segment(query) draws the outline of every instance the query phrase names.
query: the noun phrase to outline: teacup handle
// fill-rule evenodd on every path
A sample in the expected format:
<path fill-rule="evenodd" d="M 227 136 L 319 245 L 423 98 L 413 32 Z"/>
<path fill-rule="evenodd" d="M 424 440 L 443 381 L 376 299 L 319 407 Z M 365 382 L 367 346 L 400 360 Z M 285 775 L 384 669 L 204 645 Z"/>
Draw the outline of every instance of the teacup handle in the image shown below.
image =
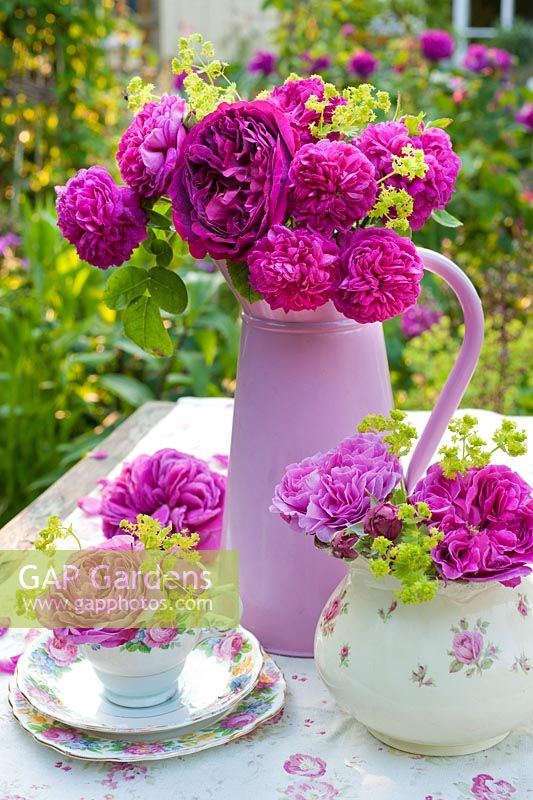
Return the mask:
<path fill-rule="evenodd" d="M 481 302 L 472 283 L 462 270 L 448 258 L 429 249 L 417 248 L 423 260 L 425 270 L 441 277 L 450 287 L 458 298 L 464 315 L 465 333 L 459 354 L 412 455 L 407 472 L 406 482 L 407 490 L 411 491 L 417 481 L 425 471 L 445 431 L 449 421 L 457 409 L 471 378 L 478 361 L 484 338 L 484 317 Z"/>

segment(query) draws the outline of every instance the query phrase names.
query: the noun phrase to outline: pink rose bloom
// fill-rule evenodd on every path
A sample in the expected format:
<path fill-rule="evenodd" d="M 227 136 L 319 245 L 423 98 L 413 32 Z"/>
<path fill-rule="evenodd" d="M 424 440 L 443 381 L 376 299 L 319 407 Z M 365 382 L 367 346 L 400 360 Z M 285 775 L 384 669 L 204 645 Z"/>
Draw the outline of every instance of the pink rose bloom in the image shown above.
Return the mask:
<path fill-rule="evenodd" d="M 432 514 L 431 523 L 444 532 L 455 529 L 468 519 L 467 493 L 469 484 L 468 476 L 464 476 L 459 473 L 452 479 L 445 478 L 439 464 L 432 464 L 425 475 L 416 485 L 411 496 L 411 502 L 415 504 L 422 501 L 428 504 Z"/>
<path fill-rule="evenodd" d="M 104 269 L 114 266 L 120 266 L 130 258 L 133 252 L 147 237 L 147 215 L 141 207 L 139 195 L 130 188 L 117 185 L 107 171 L 98 165 L 87 169 L 81 169 L 65 185 L 56 187 L 58 226 L 63 236 L 75 247 L 80 258 L 92 265 Z"/>
<path fill-rule="evenodd" d="M 272 505 L 269 510 L 274 513 L 279 513 L 283 520 L 289 524 L 295 530 L 300 531 L 299 518 L 305 516 L 309 503 L 310 497 L 313 491 L 319 485 L 321 461 L 323 454 L 320 454 L 307 458 L 298 463 L 293 463 L 286 468 L 282 481 L 276 487 Z"/>
<path fill-rule="evenodd" d="M 42 730 L 42 735 L 47 739 L 52 741 L 61 742 L 77 741 L 82 738 L 82 734 L 77 731 L 63 727 L 53 725 Z"/>
<path fill-rule="evenodd" d="M 282 308 L 285 312 L 315 309 L 325 304 L 329 300 L 331 292 L 338 279 L 338 248 L 334 241 L 325 239 L 319 234 L 301 229 L 291 229 L 276 224 L 267 235 L 258 241 L 248 256 L 247 262 L 250 270 L 250 283 L 253 289 L 261 294 L 272 309 Z"/>
<path fill-rule="evenodd" d="M 239 712 L 226 717 L 218 723 L 221 728 L 226 729 L 233 729 L 242 728 L 256 721 L 256 715 L 248 712 Z"/>
<path fill-rule="evenodd" d="M 385 185 L 403 189 L 409 193 L 413 199 L 413 212 L 409 220 L 411 226 L 414 231 L 420 230 L 435 209 L 444 209 L 455 190 L 455 182 L 462 162 L 453 151 L 450 138 L 444 130 L 438 128 L 422 129 L 418 136 L 410 136 L 407 128 L 403 122 L 390 121 L 370 125 L 353 141 L 373 164 L 376 170 L 376 179 L 382 179 L 392 171 L 392 156 L 402 156 L 402 149 L 408 145 L 424 150 L 424 160 L 428 167 L 424 177 L 411 180 L 407 177 L 395 175 L 385 180 Z"/>
<path fill-rule="evenodd" d="M 315 75 L 313 77 L 286 82 L 280 86 L 274 88 L 269 97 L 270 101 L 280 108 L 288 117 L 299 136 L 300 144 L 315 140 L 310 131 L 310 125 L 319 121 L 320 117 L 318 113 L 306 107 L 306 102 L 314 95 L 320 100 L 324 100 L 324 81 Z M 333 97 L 324 111 L 324 121 L 327 123 L 331 121 L 331 116 L 335 108 L 340 104 L 346 104 L 346 99 L 339 97 Z"/>
<path fill-rule="evenodd" d="M 426 31 L 420 38 L 420 44 L 423 55 L 429 61 L 435 63 L 443 59 L 447 59 L 451 57 L 454 51 L 455 45 L 453 37 L 445 30 L 436 29 Z"/>
<path fill-rule="evenodd" d="M 202 258 L 208 253 L 212 258 L 239 261 L 273 225 L 284 223 L 288 217 L 287 206 L 288 169 L 299 140 L 288 116 L 269 100 L 255 100 L 222 104 L 190 129 L 180 150 L 175 174 L 170 187 L 173 219 L 178 234 L 188 242 L 191 254 L 196 258 Z"/>
<path fill-rule="evenodd" d="M 326 762 L 321 758 L 309 755 L 301 754 L 294 754 L 287 759 L 283 766 L 284 770 L 290 774 L 299 775 L 313 778 L 320 777 L 326 773 Z"/>
<path fill-rule="evenodd" d="M 122 136 L 119 144 L 116 158 L 124 182 L 144 197 L 159 197 L 167 192 L 175 170 L 178 154 L 186 135 L 183 119 L 187 111 L 185 101 L 179 97 L 163 95 L 159 101 L 146 103 Z"/>
<path fill-rule="evenodd" d="M 355 221 L 364 218 L 375 203 L 378 187 L 374 176 L 375 170 L 369 160 L 353 145 L 342 141 L 331 141 L 326 139 L 318 142 L 305 145 L 298 150 L 293 160 L 289 171 L 290 191 L 290 208 L 297 222 L 330 238 L 334 231 L 344 231 L 349 229 Z"/>
<path fill-rule="evenodd" d="M 205 461 L 167 447 L 151 455 L 140 455 L 131 462 L 124 464 L 120 475 L 105 486 L 102 495 L 101 513 L 104 533 L 107 537 L 114 536 L 120 529 L 119 524 L 124 518 L 134 523 L 138 514 L 146 514 L 158 519 L 162 525 L 172 524 L 172 530 L 178 532 L 185 529 L 200 534 L 199 549 L 218 549 L 220 545 L 226 478 L 222 475 L 210 469 Z"/>
<path fill-rule="evenodd" d="M 123 748 L 123 752 L 125 752 L 134 755 L 149 755 L 164 752 L 165 748 L 163 744 L 141 742 L 139 743 L 130 743 Z"/>
<path fill-rule="evenodd" d="M 365 50 L 363 50 L 351 56 L 348 62 L 348 71 L 356 75 L 362 79 L 367 79 L 375 72 L 379 65 L 379 61 L 373 54 Z"/>
<path fill-rule="evenodd" d="M 243 636 L 240 634 L 235 634 L 237 635 L 223 637 L 221 641 L 215 646 L 215 654 L 217 658 L 227 661 L 232 661 L 241 650 L 244 642 Z"/>
<path fill-rule="evenodd" d="M 423 264 L 414 244 L 408 239 L 391 230 L 382 228 L 360 228 L 341 237 L 340 241 L 341 251 L 340 266 L 341 278 L 333 298 L 336 308 L 346 316 L 362 324 L 386 320 L 404 311 L 415 303 L 420 291 L 420 282 L 423 276 Z"/>
<path fill-rule="evenodd" d="M 482 634 L 476 631 L 463 631 L 454 635 L 452 647 L 455 657 L 461 664 L 470 664 L 474 662 L 478 659 L 482 649 L 484 640 Z"/>
<path fill-rule="evenodd" d="M 434 325 L 438 323 L 442 316 L 442 312 L 431 305 L 417 304 L 403 312 L 400 323 L 400 327 L 403 334 L 407 339 L 415 338 L 421 335 L 428 330 Z"/>
<path fill-rule="evenodd" d="M 341 596 L 339 595 L 330 602 L 323 615 L 323 621 L 326 623 L 331 622 L 339 616 L 342 606 Z"/>
<path fill-rule="evenodd" d="M 149 628 L 144 630 L 143 640 L 144 644 L 151 648 L 161 648 L 171 643 L 175 639 L 178 634 L 178 630 L 171 628 Z"/>
<path fill-rule="evenodd" d="M 58 636 L 54 636 L 46 642 L 45 648 L 49 655 L 56 663 L 64 666 L 73 663 L 78 657 L 78 650 L 76 646 L 68 642 L 67 639 Z"/>
<path fill-rule="evenodd" d="M 515 120 L 525 128 L 528 132 L 533 133 L 533 103 L 530 102 L 525 104 L 515 115 Z"/>
<path fill-rule="evenodd" d="M 513 796 L 516 792 L 516 788 L 511 784 L 504 780 L 497 780 L 487 774 L 479 774 L 473 778 L 471 790 L 472 796 L 477 800 L 513 800 Z"/>

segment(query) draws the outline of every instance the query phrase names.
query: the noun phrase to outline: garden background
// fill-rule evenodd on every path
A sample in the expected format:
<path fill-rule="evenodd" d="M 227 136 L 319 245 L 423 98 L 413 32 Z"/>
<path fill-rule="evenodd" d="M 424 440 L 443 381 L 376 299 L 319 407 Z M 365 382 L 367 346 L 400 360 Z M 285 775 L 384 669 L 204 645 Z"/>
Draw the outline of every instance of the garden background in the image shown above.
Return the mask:
<path fill-rule="evenodd" d="M 54 185 L 65 183 L 81 164 L 103 164 L 119 176 L 113 156 L 119 136 L 131 116 L 123 93 L 131 75 L 140 74 L 164 92 L 180 92 L 180 81 L 168 86 L 168 36 L 188 35 L 198 25 L 192 10 L 189 17 L 164 1 L 127 3 L 110 0 L 37 0 L 32 3 L 4 2 L 0 14 L 0 451 L 0 526 L 83 456 L 101 447 L 104 437 L 138 406 L 152 399 L 175 400 L 184 395 L 231 396 L 234 390 L 240 314 L 226 284 L 209 261 L 196 262 L 183 251 L 174 257 L 189 289 L 189 304 L 184 316 L 166 315 L 165 325 L 176 347 L 171 359 L 150 356 L 125 337 L 119 317 L 103 303 L 105 274 L 81 261 L 56 228 Z M 462 3 L 410 0 L 267 0 L 246 17 L 235 14 L 230 1 L 217 0 L 217 15 L 226 14 L 222 55 L 232 62 L 230 71 L 251 96 L 294 71 L 300 74 L 318 73 L 340 85 L 370 80 L 400 99 L 403 112 L 424 106 L 430 119 L 453 118 L 451 134 L 463 164 L 450 212 L 464 224 L 446 229 L 431 221 L 414 242 L 440 251 L 457 262 L 473 280 L 486 308 L 486 339 L 480 363 L 462 404 L 510 414 L 533 414 L 533 330 L 531 326 L 533 258 L 533 24 L 527 20 L 528 4 L 517 5 L 512 27 L 498 28 L 499 3 L 472 3 L 470 23 L 480 27 L 484 45 L 496 53 L 506 50 L 512 58 L 490 56 L 488 64 L 463 66 L 468 44 L 477 39 L 452 28 Z M 462 334 L 458 306 L 437 279 L 427 276 L 417 308 L 385 324 L 390 365 L 397 406 L 405 408 L 431 409 L 458 350 Z M 424 30 L 447 28 L 455 38 L 455 54 L 451 59 L 428 60 L 419 42 Z M 361 51 L 373 54 L 373 72 L 368 78 L 361 74 Z M 131 263 L 148 255 L 141 247 Z"/>

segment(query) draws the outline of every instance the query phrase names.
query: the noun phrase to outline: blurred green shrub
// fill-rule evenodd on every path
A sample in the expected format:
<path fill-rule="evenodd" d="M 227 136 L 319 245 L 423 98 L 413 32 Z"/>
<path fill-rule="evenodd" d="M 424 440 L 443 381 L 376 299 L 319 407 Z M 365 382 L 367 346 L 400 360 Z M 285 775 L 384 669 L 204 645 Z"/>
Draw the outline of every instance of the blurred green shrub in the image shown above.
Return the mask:
<path fill-rule="evenodd" d="M 185 394 L 221 396 L 233 392 L 239 335 L 238 308 L 221 276 L 198 268 L 192 259 L 184 257 L 180 266 L 190 290 L 188 311 L 181 317 L 165 319 L 170 335 L 177 345 L 174 357 L 164 360 L 151 357 L 127 340 L 115 316 L 102 302 L 104 274 L 78 260 L 74 250 L 60 237 L 52 204 L 38 204 L 34 210 L 24 201 L 21 207 L 21 247 L 7 249 L 0 263 L 0 452 L 0 525 L 60 476 L 67 467 L 97 445 L 131 410 L 151 399 L 176 399 Z"/>

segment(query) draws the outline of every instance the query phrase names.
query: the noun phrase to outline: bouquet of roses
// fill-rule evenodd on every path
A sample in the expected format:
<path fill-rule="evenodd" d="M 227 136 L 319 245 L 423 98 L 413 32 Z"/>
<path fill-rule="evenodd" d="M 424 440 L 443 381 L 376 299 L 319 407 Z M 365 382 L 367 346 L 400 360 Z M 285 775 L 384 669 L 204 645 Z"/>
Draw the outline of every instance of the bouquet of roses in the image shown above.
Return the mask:
<path fill-rule="evenodd" d="M 282 480 L 276 488 L 271 511 L 279 514 L 294 530 L 312 535 L 316 546 L 327 550 L 334 556 L 348 561 L 365 556 L 375 577 L 391 574 L 401 582 L 398 597 L 405 603 L 418 603 L 431 599 L 438 589 L 439 582 L 458 581 L 478 582 L 498 581 L 507 586 L 515 586 L 533 570 L 533 489 L 516 473 L 506 466 L 489 464 L 492 454 L 499 449 L 511 457 L 526 453 L 526 434 L 518 430 L 514 422 L 505 419 L 493 437 L 494 447 L 490 450 L 476 432 L 477 419 L 468 415 L 450 422 L 451 444 L 440 448 L 441 460 L 431 466 L 412 492 L 407 493 L 399 459 L 410 451 L 416 432 L 405 420 L 404 412 L 393 410 L 389 418 L 372 414 L 362 422 L 357 433 L 326 453 L 319 453 L 287 468 Z"/>
<path fill-rule="evenodd" d="M 181 314 L 187 305 L 187 289 L 174 268 L 177 264 L 182 237 L 194 258 L 210 257 L 226 263 L 225 271 L 235 290 L 250 302 L 264 299 L 272 309 L 289 311 L 312 310 L 332 301 L 340 313 L 363 324 L 382 321 L 400 313 L 417 302 L 423 264 L 409 236 L 432 217 L 446 226 L 461 224 L 444 210 L 453 193 L 460 164 L 445 130 L 451 119 L 426 121 L 423 112 L 415 116 L 392 114 L 389 95 L 366 83 L 340 91 L 316 75 L 302 79 L 291 74 L 285 83 L 250 100 L 240 99 L 236 86 L 225 77 L 226 65 L 215 59 L 212 45 L 197 34 L 182 40 L 172 70 L 183 78 L 184 97 L 152 95 L 154 87 L 134 78 L 128 88 L 129 107 L 138 113 L 118 144 L 117 163 L 125 185 L 118 185 L 102 165 L 81 170 L 57 191 L 58 225 L 83 259 L 98 268 L 121 267 L 110 274 L 104 299 L 111 308 L 124 310 L 124 330 L 138 345 L 158 354 L 169 354 L 173 348 L 160 313 Z M 141 243 L 146 253 L 146 266 L 124 266 Z"/>

